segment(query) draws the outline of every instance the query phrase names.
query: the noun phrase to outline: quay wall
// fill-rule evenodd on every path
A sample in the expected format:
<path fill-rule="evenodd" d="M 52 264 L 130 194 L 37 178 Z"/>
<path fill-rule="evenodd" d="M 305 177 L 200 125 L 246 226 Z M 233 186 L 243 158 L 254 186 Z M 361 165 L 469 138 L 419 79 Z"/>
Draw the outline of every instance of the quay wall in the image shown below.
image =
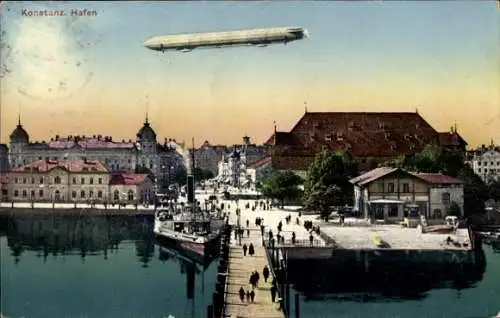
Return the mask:
<path fill-rule="evenodd" d="M 453 264 L 458 263 L 474 263 L 475 259 L 475 254 L 473 250 L 468 249 L 458 250 L 407 250 L 385 249 L 360 250 L 350 249 L 342 249 L 325 247 L 321 248 L 313 247 L 293 247 L 287 249 L 287 255 L 289 260 L 299 259 L 305 259 L 328 260 L 337 262 L 354 261 L 365 261 L 367 258 L 372 261 L 418 263 L 449 263 Z"/>
<path fill-rule="evenodd" d="M 114 208 L 104 209 L 80 207 L 74 208 L 10 208 L 0 207 L 0 216 L 11 216 L 34 215 L 72 215 L 113 216 L 133 216 L 150 215 L 154 215 L 154 210 L 148 210 L 122 209 Z"/>

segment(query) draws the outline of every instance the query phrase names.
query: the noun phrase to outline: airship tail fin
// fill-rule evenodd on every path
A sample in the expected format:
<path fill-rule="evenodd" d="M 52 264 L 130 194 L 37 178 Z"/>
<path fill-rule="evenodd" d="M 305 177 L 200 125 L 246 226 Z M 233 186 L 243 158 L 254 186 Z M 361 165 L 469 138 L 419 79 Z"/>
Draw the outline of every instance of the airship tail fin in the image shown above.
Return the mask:
<path fill-rule="evenodd" d="M 304 29 L 304 37 L 309 38 L 310 35 L 308 30 L 306 29 Z"/>

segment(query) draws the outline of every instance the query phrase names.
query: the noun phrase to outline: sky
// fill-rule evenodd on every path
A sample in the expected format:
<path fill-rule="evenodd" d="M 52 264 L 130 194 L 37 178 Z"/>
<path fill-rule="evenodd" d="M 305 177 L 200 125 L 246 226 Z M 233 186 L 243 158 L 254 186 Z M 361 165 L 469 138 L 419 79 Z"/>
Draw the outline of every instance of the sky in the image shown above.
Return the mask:
<path fill-rule="evenodd" d="M 255 143 L 262 143 L 272 134 L 275 120 L 278 130 L 289 131 L 304 113 L 304 102 L 309 111 L 418 111 L 437 131 L 448 131 L 456 122 L 459 133 L 473 146 L 494 141 L 500 144 L 500 11 L 495 1 L 359 2 L 212 2 L 114 2 L 27 2 L 3 3 L 1 9 L 2 43 L 0 76 L 0 142 L 6 142 L 21 114 L 21 121 L 33 140 L 47 140 L 56 135 L 111 135 L 117 140 L 134 138 L 147 114 L 160 142 L 165 138 L 188 141 L 194 136 L 197 145 L 206 140 L 213 144 L 238 144 L 244 135 L 249 135 Z M 215 31 L 279 26 L 299 26 L 308 29 L 309 38 L 284 45 L 194 50 L 187 53 L 150 51 L 141 44 L 150 37 L 177 33 Z M 65 10 L 67 17 L 31 17 L 23 15 L 23 10 Z M 71 10 L 84 9 L 97 11 L 95 17 L 70 17 Z"/>

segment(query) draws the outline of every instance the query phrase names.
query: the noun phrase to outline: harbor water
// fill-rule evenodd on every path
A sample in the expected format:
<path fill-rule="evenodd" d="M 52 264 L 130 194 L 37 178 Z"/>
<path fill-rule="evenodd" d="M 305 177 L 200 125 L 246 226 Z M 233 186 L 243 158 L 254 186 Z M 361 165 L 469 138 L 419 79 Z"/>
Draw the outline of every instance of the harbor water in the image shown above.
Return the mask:
<path fill-rule="evenodd" d="M 211 302 L 216 280 L 217 261 L 192 259 L 181 251 L 157 244 L 152 233 L 153 217 L 123 216 L 48 216 L 24 215 L 13 217 L 0 216 L 1 310 L 5 317 L 18 318 L 105 318 L 109 317 L 162 318 L 171 315 L 177 318 L 206 317 L 206 308 Z M 288 276 L 292 286 L 290 317 L 295 317 L 293 295 L 299 293 L 300 313 L 301 318 L 343 317 L 492 317 L 500 310 L 500 248 L 485 245 L 474 268 L 465 268 L 461 271 L 433 266 L 409 267 L 379 264 L 373 264 L 369 270 L 351 264 L 315 263 L 303 263 L 302 275 L 296 275 L 291 271 Z"/>

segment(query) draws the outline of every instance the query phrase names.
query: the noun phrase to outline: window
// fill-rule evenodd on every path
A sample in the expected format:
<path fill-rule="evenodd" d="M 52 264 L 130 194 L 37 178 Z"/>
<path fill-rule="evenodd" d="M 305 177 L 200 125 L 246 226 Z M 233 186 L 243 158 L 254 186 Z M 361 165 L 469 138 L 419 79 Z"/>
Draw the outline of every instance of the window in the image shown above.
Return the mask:
<path fill-rule="evenodd" d="M 398 217 L 398 206 L 396 205 L 392 205 L 389 207 L 388 216 L 391 217 Z"/>
<path fill-rule="evenodd" d="M 54 179 L 54 183 L 57 184 L 61 184 L 61 178 L 58 176 L 57 175 Z"/>
<path fill-rule="evenodd" d="M 442 217 L 442 213 L 440 209 L 434 209 L 433 212 L 433 217 L 436 218 L 440 218 Z"/>
<path fill-rule="evenodd" d="M 442 204 L 445 206 L 449 206 L 451 202 L 450 201 L 450 194 L 446 192 L 442 194 Z"/>
<path fill-rule="evenodd" d="M 89 184 L 93 184 L 93 179 L 94 178 L 90 177 L 89 182 Z"/>
<path fill-rule="evenodd" d="M 379 183 L 379 188 L 380 192 L 382 192 L 383 193 L 385 189 L 383 181 L 382 183 Z"/>
<path fill-rule="evenodd" d="M 93 198 L 94 194 L 94 193 L 91 189 L 89 192 L 89 197 L 92 198 Z"/>
<path fill-rule="evenodd" d="M 85 198 L 85 191 L 83 190 L 81 190 L 80 194 L 81 198 Z"/>
<path fill-rule="evenodd" d="M 33 176 L 31 179 L 31 184 L 35 184 L 35 179 Z"/>
<path fill-rule="evenodd" d="M 98 193 L 98 198 L 102 198 L 102 194 L 103 194 L 101 190 L 99 190 Z"/>
<path fill-rule="evenodd" d="M 31 190 L 30 194 L 30 198 L 34 198 L 35 196 L 35 190 Z"/>
<path fill-rule="evenodd" d="M 23 198 L 27 197 L 27 191 L 25 190 L 22 191 L 22 196 Z"/>
<path fill-rule="evenodd" d="M 76 198 L 77 196 L 77 192 L 76 191 L 72 191 L 72 198 Z"/>
<path fill-rule="evenodd" d="M 39 182 L 41 184 L 45 183 L 44 182 L 44 178 L 42 177 L 40 177 Z"/>
<path fill-rule="evenodd" d="M 388 183 L 388 191 L 389 193 L 393 193 L 395 189 L 394 183 Z"/>
<path fill-rule="evenodd" d="M 15 181 L 15 183 L 19 183 L 19 180 L 16 176 Z"/>
<path fill-rule="evenodd" d="M 40 198 L 44 197 L 44 191 L 43 190 L 39 190 L 39 197 L 42 197 Z"/>
<path fill-rule="evenodd" d="M 72 178 L 72 183 L 75 184 L 77 183 L 77 178 L 75 177 Z"/>
<path fill-rule="evenodd" d="M 102 184 L 102 178 L 98 178 L 98 184 Z"/>
<path fill-rule="evenodd" d="M 85 184 L 85 179 L 83 178 L 81 178 L 80 182 L 81 184 Z"/>
<path fill-rule="evenodd" d="M 19 195 L 19 194 L 18 190 L 15 190 L 14 193 L 14 197 L 18 197 Z"/>
<path fill-rule="evenodd" d="M 481 162 L 478 162 L 478 166 L 481 166 Z"/>
<path fill-rule="evenodd" d="M 25 178 L 23 178 L 23 184 L 26 184 L 27 183 L 27 179 Z"/>
<path fill-rule="evenodd" d="M 134 194 L 133 190 L 129 190 L 128 193 L 128 199 L 129 201 L 133 201 L 134 199 Z"/>
<path fill-rule="evenodd" d="M 115 190 L 113 196 L 114 200 L 117 201 L 120 199 L 119 196 L 119 191 L 117 190 Z"/>
<path fill-rule="evenodd" d="M 409 193 L 410 192 L 410 188 L 408 183 L 403 183 L 403 191 L 401 192 L 405 193 Z"/>

